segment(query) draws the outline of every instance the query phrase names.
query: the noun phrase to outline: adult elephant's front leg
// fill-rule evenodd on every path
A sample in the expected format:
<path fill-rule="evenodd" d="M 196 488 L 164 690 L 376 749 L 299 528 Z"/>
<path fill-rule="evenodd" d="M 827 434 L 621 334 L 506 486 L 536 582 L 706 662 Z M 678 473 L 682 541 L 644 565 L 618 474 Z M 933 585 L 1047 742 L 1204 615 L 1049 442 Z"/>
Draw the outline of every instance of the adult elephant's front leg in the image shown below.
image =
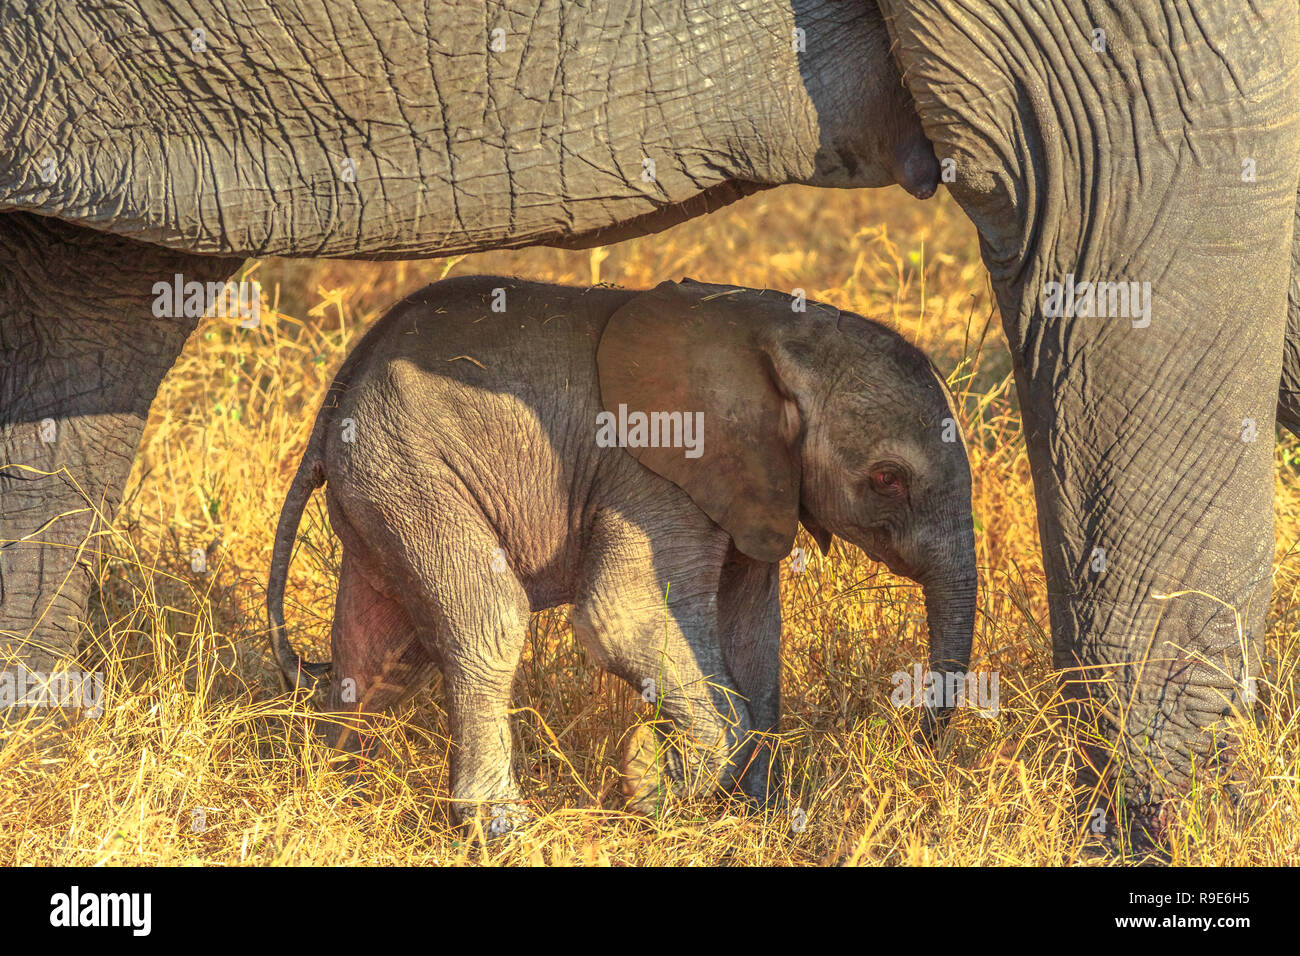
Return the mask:
<path fill-rule="evenodd" d="M 1291 249 L 1291 269 L 1288 296 L 1286 332 L 1281 381 L 1278 397 L 1277 420 L 1300 438 L 1300 230 L 1293 234 Z M 1296 220 L 1300 222 L 1300 196 L 1296 204 Z"/>
<path fill-rule="evenodd" d="M 0 670 L 17 663 L 44 672 L 73 654 L 90 587 L 90 558 L 98 548 L 94 537 L 119 503 L 153 395 L 197 320 L 191 315 L 154 315 L 155 282 L 223 280 L 239 267 L 240 260 L 186 255 L 28 214 L 0 215 Z"/>
<path fill-rule="evenodd" d="M 1136 814 L 1158 833 L 1167 819 L 1167 797 L 1204 777 L 1214 753 L 1232 753 L 1226 718 L 1250 705 L 1268 599 L 1272 535 L 1271 437 L 1277 403 L 1300 149 L 1296 62 L 1300 62 L 1300 37 L 1295 0 L 1265 0 L 1242 7 L 1203 0 L 1064 0 L 1028 7 L 1017 0 L 879 0 L 926 132 L 954 176 L 949 189 L 976 223 L 1013 355 L 1038 505 L 1056 661 L 1076 702 L 1093 702 L 1099 737 L 1086 753 L 1106 780 L 1116 814 Z"/>
<path fill-rule="evenodd" d="M 1134 328 L 1127 319 L 1037 319 L 1025 348 L 1017 349 L 1020 394 L 1037 494 L 1056 666 L 1065 670 L 1067 695 L 1101 735 L 1083 749 L 1089 763 L 1083 782 L 1101 780 L 1114 814 L 1132 818 L 1157 837 L 1169 821 L 1165 798 L 1221 770 L 1232 753 L 1233 718 L 1251 710 L 1271 589 L 1274 390 L 1279 374 L 1283 321 L 1281 308 L 1259 308 L 1248 322 L 1216 322 L 1204 327 L 1186 310 L 1157 312 L 1149 328 Z"/>

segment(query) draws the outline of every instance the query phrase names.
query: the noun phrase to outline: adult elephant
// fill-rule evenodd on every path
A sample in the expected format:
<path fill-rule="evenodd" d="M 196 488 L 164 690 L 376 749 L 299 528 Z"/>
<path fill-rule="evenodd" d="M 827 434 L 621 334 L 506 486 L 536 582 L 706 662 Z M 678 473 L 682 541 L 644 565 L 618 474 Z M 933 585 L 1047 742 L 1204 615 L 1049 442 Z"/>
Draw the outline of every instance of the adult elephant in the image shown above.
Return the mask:
<path fill-rule="evenodd" d="M 772 184 L 875 186 L 898 180 L 923 196 L 938 172 L 916 119 L 953 175 L 951 188 L 978 228 L 1014 358 L 1039 507 L 1056 663 L 1068 672 L 1070 693 L 1120 757 L 1095 747 L 1093 769 L 1149 829 L 1160 830 L 1165 799 L 1205 766 L 1221 716 L 1247 705 L 1269 594 L 1272 480 L 1268 440 L 1278 397 L 1300 142 L 1295 2 L 1262 0 L 1247 7 L 1204 0 L 984 0 L 784 0 L 624 0 L 596 8 L 555 2 L 435 4 L 417 15 L 383 2 L 248 0 L 237 5 L 201 2 L 184 8 L 161 4 L 0 10 L 0 52 L 11 94 L 0 106 L 0 299 L 4 554 L 3 629 L 36 661 L 66 651 L 88 592 L 78 550 L 118 498 L 152 394 L 194 322 L 152 315 L 153 283 L 177 273 L 196 280 L 225 277 L 247 256 L 415 257 L 536 243 L 589 244 L 657 230 Z M 1100 309 L 1132 314 L 1082 317 L 1060 283 L 1138 283 L 1121 304 L 1114 284 Z"/>

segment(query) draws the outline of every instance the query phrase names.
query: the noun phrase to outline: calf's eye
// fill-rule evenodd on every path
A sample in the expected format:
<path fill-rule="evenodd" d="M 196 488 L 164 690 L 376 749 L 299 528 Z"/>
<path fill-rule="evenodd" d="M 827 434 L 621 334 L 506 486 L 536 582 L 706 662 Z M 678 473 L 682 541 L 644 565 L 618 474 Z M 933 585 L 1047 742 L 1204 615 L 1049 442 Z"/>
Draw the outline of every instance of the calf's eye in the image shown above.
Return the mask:
<path fill-rule="evenodd" d="M 905 494 L 905 486 L 902 477 L 896 472 L 890 469 L 878 469 L 871 474 L 870 483 L 874 491 L 886 497 L 899 498 Z"/>

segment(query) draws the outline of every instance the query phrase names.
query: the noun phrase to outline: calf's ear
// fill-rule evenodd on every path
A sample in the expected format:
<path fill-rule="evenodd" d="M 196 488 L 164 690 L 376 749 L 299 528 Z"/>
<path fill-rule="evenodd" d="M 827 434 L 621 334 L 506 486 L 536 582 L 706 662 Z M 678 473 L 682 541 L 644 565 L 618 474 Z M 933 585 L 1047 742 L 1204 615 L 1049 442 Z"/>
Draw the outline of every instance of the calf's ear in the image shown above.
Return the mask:
<path fill-rule="evenodd" d="M 666 282 L 628 301 L 610 317 L 599 344 L 597 358 L 601 398 L 605 410 L 616 416 L 635 413 L 678 412 L 703 425 L 697 450 L 677 447 L 628 446 L 626 450 L 652 471 L 676 484 L 715 522 L 731 535 L 738 549 L 759 561 L 778 562 L 790 552 L 799 520 L 801 418 L 795 398 L 783 384 L 772 356 L 783 322 L 790 322 L 788 300 L 775 293 Z"/>

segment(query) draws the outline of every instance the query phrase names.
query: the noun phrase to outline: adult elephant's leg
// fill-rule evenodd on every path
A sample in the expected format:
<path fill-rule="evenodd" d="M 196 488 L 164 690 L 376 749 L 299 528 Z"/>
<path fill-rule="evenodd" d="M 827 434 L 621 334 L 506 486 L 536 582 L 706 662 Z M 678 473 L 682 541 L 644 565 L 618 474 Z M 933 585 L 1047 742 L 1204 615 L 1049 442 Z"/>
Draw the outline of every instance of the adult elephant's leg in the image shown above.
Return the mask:
<path fill-rule="evenodd" d="M 1293 236 L 1291 251 L 1291 272 L 1288 297 L 1288 306 L 1285 343 L 1283 352 L 1282 375 L 1278 398 L 1277 420 L 1295 435 L 1300 436 L 1300 229 Z M 1296 206 L 1296 218 L 1300 221 L 1300 198 Z"/>
<path fill-rule="evenodd" d="M 1223 719 L 1250 712 L 1271 588 L 1273 382 L 1278 381 L 1283 319 L 1276 304 L 1259 300 L 1258 318 L 1249 324 L 1218 319 L 1206 328 L 1168 294 L 1155 297 L 1153 325 L 1136 330 L 1123 320 L 1090 320 L 1094 328 L 1066 328 L 1071 323 L 1037 318 L 1016 346 L 1018 386 L 1039 507 L 1039 522 L 1050 601 L 1055 666 L 1066 672 L 1066 694 L 1102 739 L 1086 744 L 1086 784 L 1099 778 L 1116 814 L 1127 813 L 1154 835 L 1165 827 L 1165 799 L 1192 781 L 1214 776 L 1219 758 L 1230 755 L 1233 728 Z M 1227 294 L 1230 278 L 1221 272 L 1214 281 Z"/>
<path fill-rule="evenodd" d="M 883 0 L 887 20 L 927 133 L 956 173 L 953 193 L 977 224 L 1013 355 L 1038 505 L 1056 665 L 1065 671 L 1067 692 L 1101 735 L 1085 752 L 1116 808 L 1158 833 L 1168 819 L 1167 798 L 1232 754 L 1232 729 L 1224 718 L 1249 706 L 1268 600 L 1272 536 L 1271 436 L 1280 374 L 1300 138 L 1295 64 L 1300 58 L 1295 2 L 1276 0 L 1232 10 L 1210 2 L 1114 4 L 1074 0 L 1029 9 L 1014 0 Z M 1124 283 L 1090 291 L 1076 283 Z"/>
<path fill-rule="evenodd" d="M 224 280 L 241 265 L 238 259 L 190 256 L 28 214 L 0 215 L 0 654 L 0 668 L 15 660 L 35 670 L 48 671 L 74 651 L 89 589 L 96 534 L 118 506 L 154 393 L 197 320 L 153 316 L 154 284 L 182 274 L 186 281 Z"/>

